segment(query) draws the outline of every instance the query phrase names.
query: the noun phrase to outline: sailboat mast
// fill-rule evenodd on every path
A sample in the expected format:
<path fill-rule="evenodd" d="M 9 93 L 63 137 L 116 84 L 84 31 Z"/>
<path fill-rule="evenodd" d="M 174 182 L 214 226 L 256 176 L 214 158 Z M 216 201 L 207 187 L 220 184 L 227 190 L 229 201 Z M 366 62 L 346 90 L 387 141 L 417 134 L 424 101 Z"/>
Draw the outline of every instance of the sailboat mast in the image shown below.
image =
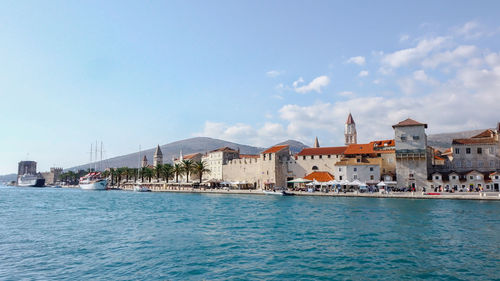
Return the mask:
<path fill-rule="evenodd" d="M 103 147 L 103 143 L 101 140 L 101 144 L 100 157 L 100 171 L 101 171 L 103 170 L 102 163 Z"/>
<path fill-rule="evenodd" d="M 97 171 L 97 146 L 98 144 L 96 139 L 95 150 L 95 160 L 94 171 Z"/>
<path fill-rule="evenodd" d="M 91 142 L 90 153 L 89 152 L 90 156 L 89 169 L 89 173 L 91 172 L 92 168 L 92 162 L 93 146 Z"/>

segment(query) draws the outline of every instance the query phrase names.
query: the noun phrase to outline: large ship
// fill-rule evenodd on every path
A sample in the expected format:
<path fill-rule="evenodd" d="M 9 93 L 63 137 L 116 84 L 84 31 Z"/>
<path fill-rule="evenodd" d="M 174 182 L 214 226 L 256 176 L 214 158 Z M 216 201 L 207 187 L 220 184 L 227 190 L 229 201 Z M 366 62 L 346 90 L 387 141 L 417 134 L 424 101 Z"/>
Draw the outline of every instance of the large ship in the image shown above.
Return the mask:
<path fill-rule="evenodd" d="M 107 189 L 107 179 L 103 179 L 100 172 L 91 172 L 86 175 L 80 178 L 79 182 L 79 186 L 81 189 L 88 190 L 103 190 Z"/>
<path fill-rule="evenodd" d="M 43 187 L 45 183 L 45 179 L 36 175 L 30 174 L 22 174 L 18 179 L 17 186 L 24 187 Z"/>

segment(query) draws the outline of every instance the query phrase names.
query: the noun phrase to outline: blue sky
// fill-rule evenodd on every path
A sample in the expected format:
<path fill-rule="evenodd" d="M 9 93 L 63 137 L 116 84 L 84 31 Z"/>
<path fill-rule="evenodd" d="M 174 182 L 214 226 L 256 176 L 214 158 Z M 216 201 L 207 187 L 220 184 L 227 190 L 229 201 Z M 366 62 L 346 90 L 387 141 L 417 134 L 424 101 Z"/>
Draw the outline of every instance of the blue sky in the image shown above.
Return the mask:
<path fill-rule="evenodd" d="M 29 158 L 38 161 L 40 171 L 54 165 L 66 167 L 87 162 L 90 143 L 101 139 L 108 157 L 136 151 L 139 144 L 149 147 L 195 136 L 208 136 L 265 147 L 287 139 L 296 139 L 311 145 L 317 135 L 322 145 L 342 145 L 343 125 L 350 110 L 357 124 L 359 142 L 392 137 L 392 123 L 411 117 L 429 124 L 428 133 L 447 132 L 492 127 L 500 120 L 497 108 L 500 91 L 500 26 L 498 1 L 420 1 L 413 3 L 394 1 L 147 1 L 6 1 L 0 4 L 0 125 L 0 174 L 16 172 L 18 161 Z"/>

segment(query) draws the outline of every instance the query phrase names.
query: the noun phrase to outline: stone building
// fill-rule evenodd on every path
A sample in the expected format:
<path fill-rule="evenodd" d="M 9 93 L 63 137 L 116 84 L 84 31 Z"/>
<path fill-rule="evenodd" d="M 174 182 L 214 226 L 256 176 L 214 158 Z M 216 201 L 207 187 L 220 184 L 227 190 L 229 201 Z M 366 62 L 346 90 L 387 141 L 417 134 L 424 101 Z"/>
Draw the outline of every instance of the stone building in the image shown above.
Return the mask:
<path fill-rule="evenodd" d="M 340 147 L 329 147 L 307 148 L 302 149 L 299 153 L 295 155 L 294 160 L 290 165 L 290 169 L 293 173 L 295 177 L 303 177 L 315 171 L 324 171 L 333 174 L 335 169 L 335 164 L 343 158 L 343 154 L 347 147 L 344 146 Z"/>
<path fill-rule="evenodd" d="M 36 170 L 37 166 L 37 162 L 35 161 L 20 161 L 18 164 L 18 177 L 24 174 L 27 174 L 36 175 L 37 171 Z"/>
<path fill-rule="evenodd" d="M 209 152 L 202 156 L 201 160 L 205 162 L 207 166 L 210 171 L 208 174 L 208 178 L 211 180 L 218 180 L 222 181 L 224 178 L 223 169 L 223 165 L 227 164 L 228 161 L 235 159 L 239 159 L 239 151 L 233 149 L 228 147 L 223 147 Z"/>
<path fill-rule="evenodd" d="M 263 151 L 259 154 L 258 158 L 252 156 L 229 160 L 223 167 L 223 177 L 224 181 L 237 181 L 249 183 L 253 183 L 256 188 L 263 189 L 271 189 L 275 187 L 287 187 L 287 180 L 293 179 L 293 174 L 289 167 L 290 162 L 293 162 L 288 145 L 277 145 Z"/>
<path fill-rule="evenodd" d="M 160 146 L 158 145 L 155 152 L 154 157 L 153 166 L 156 167 L 158 166 L 158 164 L 162 165 L 163 163 L 163 155 Z"/>
<path fill-rule="evenodd" d="M 352 116 L 350 112 L 347 119 L 347 120 L 345 124 L 345 128 L 344 132 L 345 138 L 345 145 L 354 144 L 358 143 L 357 142 L 357 137 L 356 126 Z"/>
<path fill-rule="evenodd" d="M 450 169 L 459 172 L 474 170 L 482 172 L 493 171 L 500 170 L 500 151 L 499 132 L 500 128 L 494 130 L 489 129 L 482 132 L 481 133 L 470 138 L 460 139 L 453 139 L 451 150 L 453 154 Z M 498 126 L 500 127 L 500 122 Z"/>
<path fill-rule="evenodd" d="M 393 126 L 395 134 L 396 175 L 398 187 L 410 187 L 415 188 L 420 191 L 423 187 L 427 185 L 427 169 L 428 165 L 427 156 L 427 136 L 425 132 L 427 125 L 408 118 Z"/>
<path fill-rule="evenodd" d="M 365 183 L 370 184 L 377 184 L 380 180 L 380 158 L 374 158 L 364 157 L 359 155 L 353 158 L 345 158 L 335 164 L 336 169 L 334 174 L 336 179 L 340 181 L 345 180 L 351 181 L 358 180 Z"/>
<path fill-rule="evenodd" d="M 50 172 L 45 172 L 41 173 L 42 176 L 45 180 L 45 184 L 48 185 L 53 185 L 60 181 L 60 176 L 62 173 L 63 169 L 62 168 L 58 168 L 52 167 L 54 168 L 50 168 Z"/>
<path fill-rule="evenodd" d="M 145 154 L 142 160 L 141 167 L 143 168 L 148 167 L 148 160 L 146 156 Z"/>

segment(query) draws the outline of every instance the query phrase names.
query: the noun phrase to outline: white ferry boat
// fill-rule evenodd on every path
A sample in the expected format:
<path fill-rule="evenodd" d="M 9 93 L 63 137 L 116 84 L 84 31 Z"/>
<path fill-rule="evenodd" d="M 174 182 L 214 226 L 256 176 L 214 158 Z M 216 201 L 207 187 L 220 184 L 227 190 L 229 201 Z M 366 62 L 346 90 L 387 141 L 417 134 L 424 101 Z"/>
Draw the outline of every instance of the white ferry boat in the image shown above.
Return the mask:
<path fill-rule="evenodd" d="M 17 186 L 24 187 L 43 187 L 45 183 L 45 179 L 40 177 L 36 175 L 30 174 L 24 174 L 18 178 Z"/>

